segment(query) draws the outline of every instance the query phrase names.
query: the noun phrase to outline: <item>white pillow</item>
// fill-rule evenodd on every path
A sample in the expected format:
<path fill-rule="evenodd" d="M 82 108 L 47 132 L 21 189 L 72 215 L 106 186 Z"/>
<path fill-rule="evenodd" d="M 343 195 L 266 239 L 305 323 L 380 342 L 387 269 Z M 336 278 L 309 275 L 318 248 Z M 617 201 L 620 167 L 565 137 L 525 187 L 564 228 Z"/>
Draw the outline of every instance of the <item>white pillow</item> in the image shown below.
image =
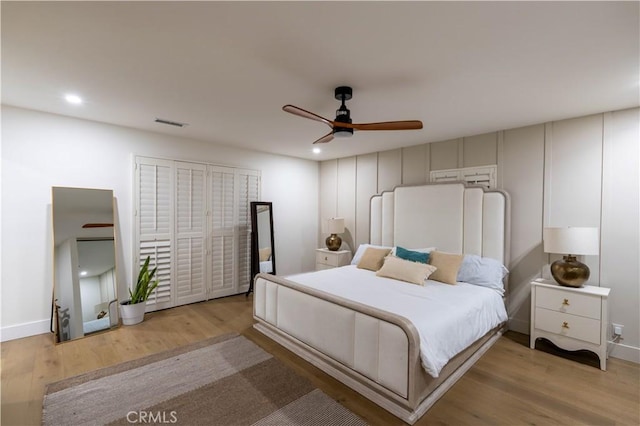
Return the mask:
<path fill-rule="evenodd" d="M 367 248 L 371 247 L 374 248 L 381 248 L 390 250 L 393 248 L 391 247 L 377 245 L 365 244 L 361 244 L 358 248 L 352 259 L 351 264 L 352 265 L 357 265 L 362 257 Z"/>
<path fill-rule="evenodd" d="M 504 294 L 504 286 L 503 279 L 509 272 L 507 268 L 499 261 L 491 258 L 483 257 L 476 255 L 465 255 L 457 275 L 457 281 L 492 288 L 502 295 Z"/>

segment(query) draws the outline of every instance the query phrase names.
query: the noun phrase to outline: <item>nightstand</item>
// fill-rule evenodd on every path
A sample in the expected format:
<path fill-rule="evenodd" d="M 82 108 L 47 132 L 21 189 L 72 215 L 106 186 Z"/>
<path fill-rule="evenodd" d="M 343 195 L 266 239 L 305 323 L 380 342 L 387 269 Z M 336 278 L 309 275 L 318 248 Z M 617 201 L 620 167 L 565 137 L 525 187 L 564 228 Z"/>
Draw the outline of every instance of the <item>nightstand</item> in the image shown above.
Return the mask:
<path fill-rule="evenodd" d="M 325 248 L 316 249 L 316 270 L 321 270 L 333 268 L 342 266 L 349 265 L 351 261 L 351 251 L 345 250 L 331 251 Z"/>
<path fill-rule="evenodd" d="M 599 357 L 601 370 L 606 371 L 607 346 L 608 303 L 609 288 L 592 286 L 585 286 L 578 288 L 560 286 L 553 281 L 538 279 L 531 283 L 531 315 L 530 348 L 535 349 L 536 338 L 546 338 L 560 348 L 567 350 L 588 350 L 596 353 Z"/>

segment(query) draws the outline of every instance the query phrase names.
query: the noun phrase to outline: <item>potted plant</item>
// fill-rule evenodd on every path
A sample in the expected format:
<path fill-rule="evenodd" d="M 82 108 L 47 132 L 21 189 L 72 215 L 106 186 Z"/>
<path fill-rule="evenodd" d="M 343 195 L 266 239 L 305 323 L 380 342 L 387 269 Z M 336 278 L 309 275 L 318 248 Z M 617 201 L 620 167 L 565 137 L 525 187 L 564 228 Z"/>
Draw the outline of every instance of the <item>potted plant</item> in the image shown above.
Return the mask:
<path fill-rule="evenodd" d="M 120 307 L 121 318 L 124 325 L 131 325 L 139 323 L 143 321 L 146 307 L 146 301 L 153 291 L 159 284 L 159 279 L 153 280 L 158 267 L 156 267 L 149 271 L 150 256 L 148 256 L 140 270 L 135 288 L 129 290 L 130 299 L 125 301 L 121 302 Z"/>

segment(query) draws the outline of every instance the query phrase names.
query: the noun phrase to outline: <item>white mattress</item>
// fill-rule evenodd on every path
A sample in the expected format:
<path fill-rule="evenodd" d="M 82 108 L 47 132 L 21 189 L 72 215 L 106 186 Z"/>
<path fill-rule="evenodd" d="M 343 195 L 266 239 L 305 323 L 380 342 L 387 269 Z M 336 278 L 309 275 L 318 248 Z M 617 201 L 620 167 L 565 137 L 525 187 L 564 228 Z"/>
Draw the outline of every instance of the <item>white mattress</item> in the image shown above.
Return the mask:
<path fill-rule="evenodd" d="M 357 302 L 399 315 L 411 321 L 417 329 L 420 336 L 420 356 L 423 367 L 432 377 L 437 378 L 441 370 L 450 359 L 495 327 L 507 320 L 507 314 L 502 297 L 494 290 L 465 283 L 451 285 L 429 280 L 424 287 L 387 278 L 377 277 L 374 272 L 360 269 L 352 265 L 343 267 L 289 276 L 289 280 Z"/>

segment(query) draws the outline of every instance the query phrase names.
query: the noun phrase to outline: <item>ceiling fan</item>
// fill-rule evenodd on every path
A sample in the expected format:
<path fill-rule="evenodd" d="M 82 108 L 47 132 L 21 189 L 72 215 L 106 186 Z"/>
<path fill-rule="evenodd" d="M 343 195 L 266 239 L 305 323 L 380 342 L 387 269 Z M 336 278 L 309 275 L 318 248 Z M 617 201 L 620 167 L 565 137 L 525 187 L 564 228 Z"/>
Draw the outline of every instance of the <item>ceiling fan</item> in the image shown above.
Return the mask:
<path fill-rule="evenodd" d="M 350 116 L 350 110 L 345 106 L 345 101 L 350 100 L 353 92 L 351 87 L 343 86 L 335 88 L 334 95 L 335 99 L 340 100 L 342 104 L 336 112 L 336 116 L 334 122 L 321 116 L 292 105 L 285 105 L 282 109 L 286 112 L 327 124 L 332 130 L 326 135 L 313 142 L 314 144 L 331 142 L 336 137 L 348 137 L 353 135 L 354 130 L 416 130 L 424 128 L 422 122 L 418 120 L 395 121 L 371 123 L 352 123 Z"/>

